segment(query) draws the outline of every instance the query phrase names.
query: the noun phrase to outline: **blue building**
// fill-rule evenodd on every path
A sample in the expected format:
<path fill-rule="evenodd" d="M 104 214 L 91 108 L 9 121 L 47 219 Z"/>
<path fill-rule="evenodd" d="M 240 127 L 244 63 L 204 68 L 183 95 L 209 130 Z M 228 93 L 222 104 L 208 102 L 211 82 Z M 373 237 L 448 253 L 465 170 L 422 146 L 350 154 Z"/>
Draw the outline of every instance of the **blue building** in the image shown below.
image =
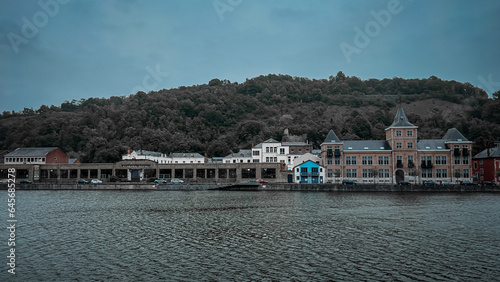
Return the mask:
<path fill-rule="evenodd" d="M 303 183 L 307 184 L 312 183 L 323 183 L 325 176 L 325 171 L 324 167 L 310 160 L 294 167 L 293 172 L 294 170 L 294 175 L 295 183 Z"/>

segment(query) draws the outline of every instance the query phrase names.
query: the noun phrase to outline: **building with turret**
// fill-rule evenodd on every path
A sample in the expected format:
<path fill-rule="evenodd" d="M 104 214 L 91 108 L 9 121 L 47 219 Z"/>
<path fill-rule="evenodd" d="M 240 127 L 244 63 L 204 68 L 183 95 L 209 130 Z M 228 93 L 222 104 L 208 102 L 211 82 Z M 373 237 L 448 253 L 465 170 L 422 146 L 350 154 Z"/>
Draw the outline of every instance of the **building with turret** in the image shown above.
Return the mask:
<path fill-rule="evenodd" d="M 385 129 L 386 135 L 385 140 L 340 140 L 333 130 L 330 131 L 321 146 L 321 156 L 326 172 L 326 182 L 339 183 L 344 179 L 349 179 L 361 183 L 399 183 L 403 181 L 416 184 L 425 181 L 432 181 L 438 183 L 471 181 L 471 156 L 472 142 L 468 140 L 455 128 L 449 129 L 442 139 L 418 139 L 418 127 L 410 123 L 402 107 L 398 107 L 393 123 Z"/>

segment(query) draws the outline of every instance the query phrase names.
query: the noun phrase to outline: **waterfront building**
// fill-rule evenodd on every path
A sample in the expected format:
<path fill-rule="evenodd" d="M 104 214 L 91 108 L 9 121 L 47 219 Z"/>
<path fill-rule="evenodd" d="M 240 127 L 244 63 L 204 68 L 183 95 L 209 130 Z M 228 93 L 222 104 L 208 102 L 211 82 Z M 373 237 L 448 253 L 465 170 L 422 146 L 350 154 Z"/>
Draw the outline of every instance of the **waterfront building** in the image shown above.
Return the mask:
<path fill-rule="evenodd" d="M 325 171 L 324 167 L 313 161 L 309 160 L 307 161 L 295 166 L 293 169 L 294 175 L 294 183 L 310 184 L 314 184 L 323 183 L 325 176 Z"/>
<path fill-rule="evenodd" d="M 228 155 L 223 158 L 223 163 L 249 163 L 253 162 L 252 151 L 251 149 L 243 149 L 236 153 L 232 153 Z"/>
<path fill-rule="evenodd" d="M 170 153 L 169 155 L 158 152 L 153 151 L 141 150 L 135 150 L 130 153 L 130 149 L 127 154 L 122 156 L 122 160 L 150 160 L 156 162 L 160 164 L 179 163 L 205 163 L 205 157 L 198 153 Z"/>
<path fill-rule="evenodd" d="M 488 181 L 493 182 L 500 183 L 500 146 L 496 146 L 498 147 L 488 148 L 477 154 L 473 158 L 473 167 L 472 169 L 475 181 L 481 182 Z"/>
<path fill-rule="evenodd" d="M 386 135 L 385 140 L 340 140 L 333 130 L 330 131 L 321 146 L 321 155 L 326 171 L 326 181 L 332 183 L 341 183 L 343 179 L 350 179 L 360 183 L 398 183 L 402 181 L 408 181 L 412 183 L 420 183 L 425 180 L 431 180 L 437 182 L 448 181 L 452 182 L 471 181 L 471 169 L 470 154 L 472 146 L 472 142 L 468 140 L 455 128 L 449 129 L 442 139 L 432 139 L 418 140 L 418 127 L 410 123 L 402 107 L 399 107 L 392 124 L 385 129 Z"/>
<path fill-rule="evenodd" d="M 146 160 L 150 160 L 159 163 L 166 163 L 170 160 L 166 154 L 163 154 L 159 152 L 144 150 L 135 150 L 131 151 L 129 150 L 126 155 L 122 155 L 122 160 L 137 160 L 141 159 Z"/>
<path fill-rule="evenodd" d="M 43 164 L 69 164 L 69 159 L 67 154 L 60 149 L 56 147 L 32 147 L 30 148 L 18 148 L 12 152 L 8 153 L 4 155 L 4 164 L 36 164 L 38 165 Z"/>
<path fill-rule="evenodd" d="M 312 144 L 304 142 L 280 142 L 273 139 L 268 139 L 252 148 L 252 162 L 280 163 L 286 166 L 286 170 L 292 170 L 294 164 L 294 160 L 298 157 L 306 153 L 310 153 L 313 151 Z"/>

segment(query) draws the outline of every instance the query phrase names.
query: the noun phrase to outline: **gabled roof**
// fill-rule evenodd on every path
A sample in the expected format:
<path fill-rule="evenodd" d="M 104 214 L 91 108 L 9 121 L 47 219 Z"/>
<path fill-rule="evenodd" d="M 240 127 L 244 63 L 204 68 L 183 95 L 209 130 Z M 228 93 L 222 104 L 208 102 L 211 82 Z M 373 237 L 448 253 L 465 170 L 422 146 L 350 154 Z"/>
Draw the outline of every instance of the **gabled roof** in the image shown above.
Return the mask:
<path fill-rule="evenodd" d="M 227 158 L 238 157 L 240 158 L 245 157 L 252 157 L 252 151 L 247 149 L 242 149 L 237 153 L 233 153 L 228 155 L 223 158 Z"/>
<path fill-rule="evenodd" d="M 169 157 L 174 158 L 204 158 L 201 154 L 197 153 L 171 153 L 170 152 Z"/>
<path fill-rule="evenodd" d="M 162 154 L 159 152 L 143 150 L 136 150 L 137 155 L 142 156 L 152 156 L 161 157 Z"/>
<path fill-rule="evenodd" d="M 402 107 L 400 106 L 398 109 L 393 122 L 389 127 L 389 128 L 396 127 L 417 127 L 410 123 Z"/>
<path fill-rule="evenodd" d="M 343 150 L 344 152 L 353 151 L 362 151 L 387 150 L 391 150 L 390 146 L 386 140 L 356 140 L 354 141 L 344 141 L 343 144 Z"/>
<path fill-rule="evenodd" d="M 262 143 L 280 143 L 280 142 L 275 140 L 271 138 L 267 140 Z"/>
<path fill-rule="evenodd" d="M 309 146 L 310 144 L 303 142 L 282 142 L 281 145 L 284 146 Z"/>
<path fill-rule="evenodd" d="M 421 151 L 430 150 L 434 151 L 439 150 L 449 150 L 448 146 L 446 145 L 445 140 L 437 139 L 431 139 L 427 140 L 425 139 L 423 140 L 419 140 L 417 143 L 417 150 Z"/>
<path fill-rule="evenodd" d="M 453 141 L 459 141 L 457 142 L 464 141 L 470 141 L 465 137 L 455 128 L 450 128 L 443 137 L 442 139 L 448 141 L 448 142 Z"/>
<path fill-rule="evenodd" d="M 332 128 L 327 135 L 323 143 L 336 143 L 340 142 L 340 140 L 333 130 Z"/>
<path fill-rule="evenodd" d="M 477 154 L 472 158 L 476 159 L 480 159 L 493 158 L 500 158 L 500 147 L 494 147 L 492 148 L 486 149 Z"/>
<path fill-rule="evenodd" d="M 319 164 L 311 160 L 306 160 L 308 161 L 303 162 L 300 164 L 294 166 L 294 168 L 304 166 L 302 165 L 310 163 L 315 167 L 324 167 Z"/>
<path fill-rule="evenodd" d="M 4 156 L 9 157 L 15 157 L 19 156 L 26 157 L 34 157 L 45 156 L 49 153 L 59 148 L 55 147 L 36 147 L 34 148 L 18 148 L 12 152 L 9 153 Z"/>

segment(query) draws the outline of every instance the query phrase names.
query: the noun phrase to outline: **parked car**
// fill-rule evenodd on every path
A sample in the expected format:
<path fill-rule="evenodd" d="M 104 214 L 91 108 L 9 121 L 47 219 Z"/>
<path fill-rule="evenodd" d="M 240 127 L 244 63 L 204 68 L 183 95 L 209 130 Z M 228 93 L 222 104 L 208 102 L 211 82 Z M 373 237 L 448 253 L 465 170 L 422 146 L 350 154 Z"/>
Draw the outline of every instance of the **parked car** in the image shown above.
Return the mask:
<path fill-rule="evenodd" d="M 86 180 L 84 179 L 81 179 L 77 180 L 77 183 L 80 184 L 86 184 L 90 183 Z"/>
<path fill-rule="evenodd" d="M 400 180 L 399 185 L 406 186 L 411 185 L 411 183 L 407 181 L 401 181 Z"/>
<path fill-rule="evenodd" d="M 441 185 L 447 185 L 445 186 L 451 185 L 453 184 L 449 181 L 441 181 Z"/>
<path fill-rule="evenodd" d="M 261 183 L 268 183 L 268 181 L 263 179 L 256 179 L 256 182 Z"/>
<path fill-rule="evenodd" d="M 486 186 L 493 186 L 496 184 L 494 182 L 488 181 L 484 181 L 482 184 Z"/>
<path fill-rule="evenodd" d="M 343 185 L 356 185 L 356 182 L 353 181 L 348 179 L 344 179 L 342 182 Z"/>
<path fill-rule="evenodd" d="M 421 183 L 425 186 L 433 186 L 436 184 L 431 180 L 426 180 Z"/>
<path fill-rule="evenodd" d="M 161 184 L 163 184 L 168 182 L 168 181 L 164 179 L 157 179 L 153 181 L 156 183 Z"/>
<path fill-rule="evenodd" d="M 27 179 L 24 179 L 20 180 L 20 183 L 23 184 L 29 184 L 33 183 L 29 180 Z"/>
<path fill-rule="evenodd" d="M 184 181 L 180 179 L 176 178 L 175 178 L 171 180 L 171 183 L 175 183 L 176 184 L 180 183 L 184 183 Z"/>
<path fill-rule="evenodd" d="M 91 182 L 93 184 L 99 184 L 103 183 L 101 180 L 97 179 L 92 179 Z"/>
<path fill-rule="evenodd" d="M 473 186 L 479 185 L 477 184 L 479 183 L 470 181 L 466 181 L 462 183 L 462 185 Z"/>

